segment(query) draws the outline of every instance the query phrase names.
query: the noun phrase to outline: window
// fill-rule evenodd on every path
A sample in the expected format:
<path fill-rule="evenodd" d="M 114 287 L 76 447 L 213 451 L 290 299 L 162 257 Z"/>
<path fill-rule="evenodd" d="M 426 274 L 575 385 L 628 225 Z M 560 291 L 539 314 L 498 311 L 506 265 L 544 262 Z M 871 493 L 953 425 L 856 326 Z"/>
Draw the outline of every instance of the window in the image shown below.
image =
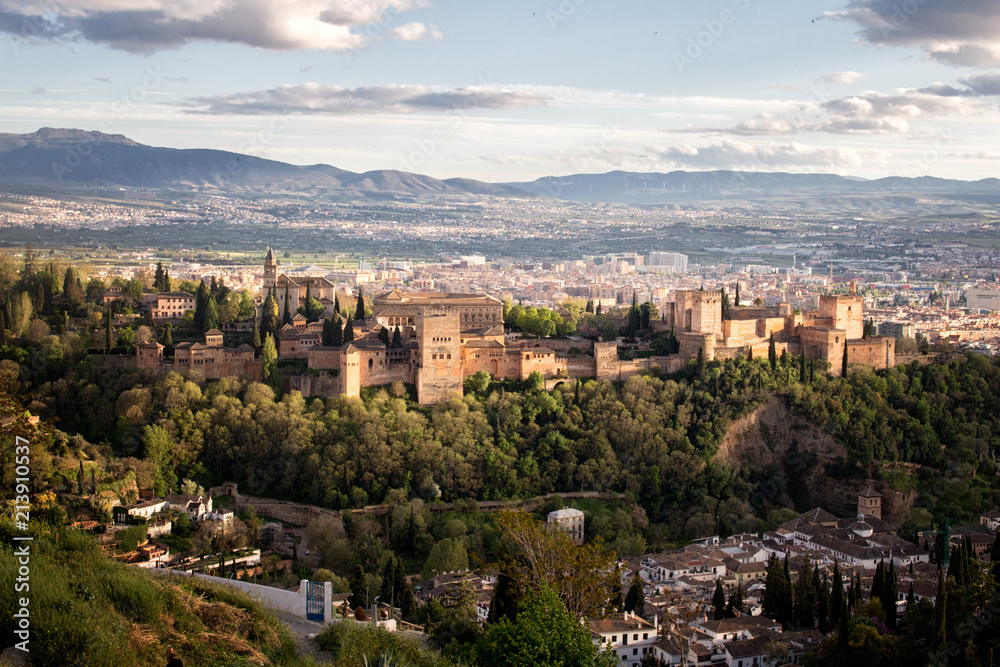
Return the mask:
<path fill-rule="evenodd" d="M 633 648 L 632 653 L 632 655 L 638 655 L 638 650 L 637 648 Z"/>
<path fill-rule="evenodd" d="M 643 638 L 644 640 L 648 639 L 648 633 L 643 633 Z"/>
<path fill-rule="evenodd" d="M 636 641 L 638 640 L 638 633 L 634 633 L 636 634 L 633 634 L 633 640 Z"/>

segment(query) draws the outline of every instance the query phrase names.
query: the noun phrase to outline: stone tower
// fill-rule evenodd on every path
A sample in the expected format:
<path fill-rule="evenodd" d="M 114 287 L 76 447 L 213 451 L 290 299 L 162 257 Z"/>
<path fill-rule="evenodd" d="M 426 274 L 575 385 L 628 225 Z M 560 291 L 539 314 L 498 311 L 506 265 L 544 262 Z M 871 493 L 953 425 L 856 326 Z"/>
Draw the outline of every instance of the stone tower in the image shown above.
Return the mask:
<path fill-rule="evenodd" d="M 419 364 L 416 376 L 417 393 L 420 405 L 430 405 L 447 400 L 453 392 L 463 392 L 463 379 L 460 358 L 460 339 L 461 331 L 459 310 L 455 308 L 435 306 L 425 306 L 420 308 L 415 318 L 415 328 L 419 350 Z"/>
<path fill-rule="evenodd" d="M 870 486 L 860 492 L 858 498 L 858 508 L 857 513 L 860 515 L 870 516 L 881 520 L 881 504 L 882 496 Z"/>
<path fill-rule="evenodd" d="M 274 256 L 273 251 L 269 246 L 264 262 L 264 272 L 263 285 L 265 292 L 276 285 L 277 271 L 278 264 Z"/>

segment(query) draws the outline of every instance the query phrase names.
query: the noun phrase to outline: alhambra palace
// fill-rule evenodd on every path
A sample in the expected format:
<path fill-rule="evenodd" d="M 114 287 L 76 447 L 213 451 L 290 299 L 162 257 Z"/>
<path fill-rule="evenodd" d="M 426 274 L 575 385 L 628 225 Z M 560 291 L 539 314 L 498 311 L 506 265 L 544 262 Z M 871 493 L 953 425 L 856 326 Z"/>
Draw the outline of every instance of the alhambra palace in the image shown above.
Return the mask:
<path fill-rule="evenodd" d="M 307 371 L 290 377 L 290 387 L 306 396 L 359 396 L 362 387 L 381 386 L 397 381 L 415 385 L 420 405 L 432 405 L 463 391 L 463 380 L 481 370 L 499 378 L 524 380 L 537 371 L 550 387 L 574 377 L 616 381 L 653 368 L 670 373 L 681 369 L 703 350 L 706 361 L 751 355 L 766 358 L 772 333 L 778 352 L 830 361 L 832 374 L 839 376 L 845 345 L 849 364 L 861 364 L 880 369 L 895 365 L 894 338 L 863 337 L 862 301 L 852 286 L 850 295 L 821 295 L 818 311 L 793 311 L 787 303 L 771 307 L 730 307 L 730 319 L 723 319 L 720 293 L 685 289 L 674 292 L 674 301 L 662 304 L 662 319 L 654 324 L 654 330 L 674 330 L 681 349 L 678 354 L 619 361 L 618 342 L 591 343 L 582 340 L 524 339 L 504 331 L 502 301 L 489 295 L 390 291 L 374 296 L 372 316 L 353 322 L 355 339 L 338 347 L 321 346 L 323 321 L 309 323 L 300 313 L 279 331 L 277 343 L 278 359 L 297 359 L 306 361 Z M 181 371 L 193 370 L 205 380 L 232 375 L 261 378 L 261 363 L 250 346 L 223 347 L 221 330 L 207 331 L 205 343 L 178 343 L 172 363 L 162 358 L 162 345 L 150 343 L 137 346 L 137 362 L 140 367 L 165 367 Z M 305 303 L 307 290 L 323 304 L 327 315 L 335 316 L 336 286 L 323 276 L 289 276 L 278 273 L 278 262 L 269 249 L 264 266 L 264 293 L 274 287 L 283 311 L 286 288 L 292 312 Z M 392 334 L 398 326 L 403 346 L 391 348 L 378 339 L 381 328 Z"/>

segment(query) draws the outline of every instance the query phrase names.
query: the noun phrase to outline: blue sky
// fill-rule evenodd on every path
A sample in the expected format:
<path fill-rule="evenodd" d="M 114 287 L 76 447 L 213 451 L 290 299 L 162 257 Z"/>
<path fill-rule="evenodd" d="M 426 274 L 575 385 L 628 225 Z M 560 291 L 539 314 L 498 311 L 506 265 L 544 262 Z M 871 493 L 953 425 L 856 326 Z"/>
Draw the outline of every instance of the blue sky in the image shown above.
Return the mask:
<path fill-rule="evenodd" d="M 865 177 L 930 175 L 970 179 L 1000 176 L 1000 135 L 996 107 L 1000 91 L 1000 4 L 992 0 L 648 0 L 429 1 L 415 0 L 0 0 L 0 132 L 25 133 L 46 125 L 119 133 L 153 146 L 222 148 L 300 164 L 326 163 L 354 171 L 396 168 L 442 177 L 465 176 L 495 181 L 618 169 L 653 171 L 720 169 L 841 173 Z"/>

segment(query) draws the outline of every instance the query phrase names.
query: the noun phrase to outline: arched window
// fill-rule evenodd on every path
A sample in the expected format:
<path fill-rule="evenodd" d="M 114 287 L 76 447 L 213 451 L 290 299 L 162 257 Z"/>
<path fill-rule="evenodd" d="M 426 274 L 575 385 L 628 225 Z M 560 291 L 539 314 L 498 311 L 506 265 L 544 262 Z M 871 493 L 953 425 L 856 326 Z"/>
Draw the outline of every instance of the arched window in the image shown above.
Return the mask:
<path fill-rule="evenodd" d="M 369 358 L 368 363 L 368 365 L 370 369 L 373 368 L 373 359 Z"/>

